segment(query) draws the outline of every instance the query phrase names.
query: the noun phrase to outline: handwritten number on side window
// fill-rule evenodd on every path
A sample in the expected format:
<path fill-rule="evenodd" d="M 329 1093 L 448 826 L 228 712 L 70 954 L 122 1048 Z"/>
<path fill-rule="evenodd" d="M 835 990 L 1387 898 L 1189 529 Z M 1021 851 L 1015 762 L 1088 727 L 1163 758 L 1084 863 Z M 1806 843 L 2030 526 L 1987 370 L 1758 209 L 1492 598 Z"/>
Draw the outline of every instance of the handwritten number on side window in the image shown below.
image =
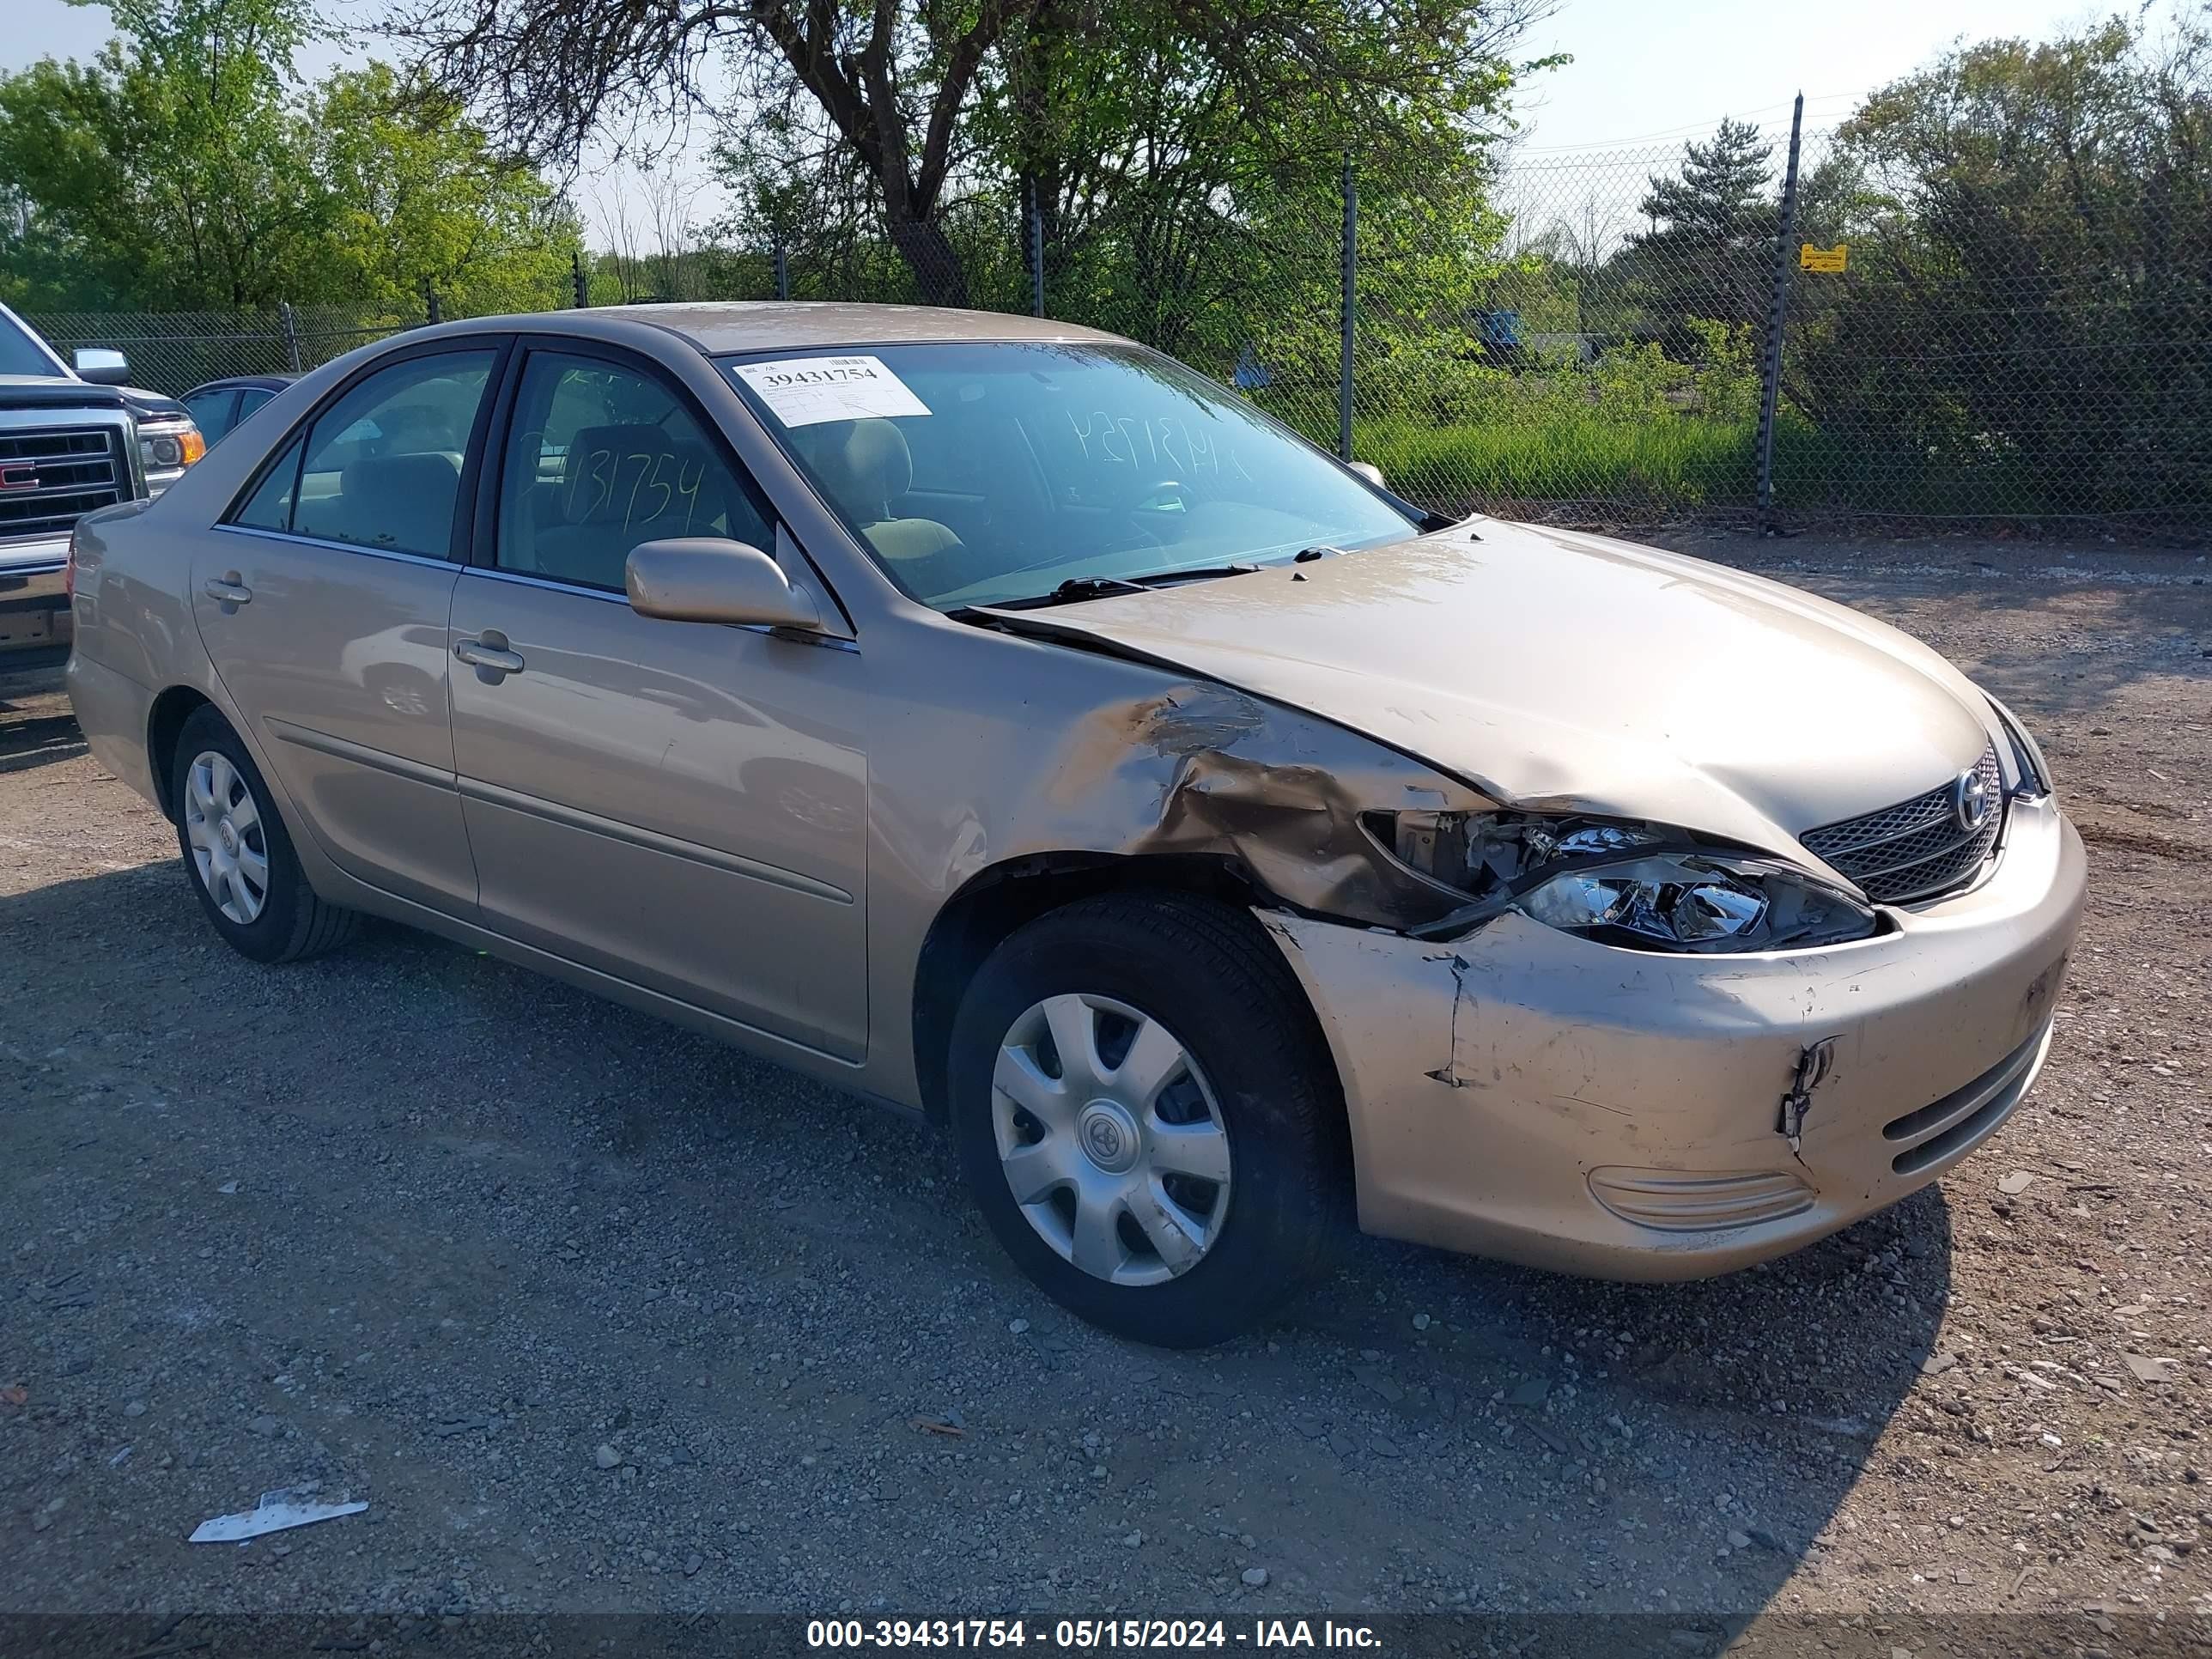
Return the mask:
<path fill-rule="evenodd" d="M 635 463 L 636 471 L 624 502 L 623 530 L 659 520 L 681 498 L 686 505 L 683 529 L 687 533 L 700 520 L 699 507 L 707 467 L 703 460 L 688 464 L 672 452 L 617 453 L 608 449 L 592 450 L 573 478 L 569 515 L 574 522 L 586 520 L 620 490 L 622 473 Z M 587 481 L 598 488 L 580 512 L 574 504 L 574 488 Z"/>
<path fill-rule="evenodd" d="M 699 493 L 703 483 L 706 464 L 702 459 L 688 471 L 679 463 L 675 492 L 684 497 L 687 504 L 684 529 L 687 534 L 696 520 Z"/>

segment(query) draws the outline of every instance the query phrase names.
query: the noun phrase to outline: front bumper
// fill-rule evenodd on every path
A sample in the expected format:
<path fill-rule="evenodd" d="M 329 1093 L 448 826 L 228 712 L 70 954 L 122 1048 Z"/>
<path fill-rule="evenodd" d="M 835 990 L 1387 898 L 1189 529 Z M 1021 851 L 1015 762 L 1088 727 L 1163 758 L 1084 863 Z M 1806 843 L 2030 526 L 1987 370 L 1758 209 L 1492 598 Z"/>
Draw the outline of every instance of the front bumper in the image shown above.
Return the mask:
<path fill-rule="evenodd" d="M 69 604 L 64 585 L 70 543 L 65 536 L 49 541 L 27 541 L 0 545 L 0 610 L 37 609 L 65 609 Z"/>
<path fill-rule="evenodd" d="M 2078 835 L 2049 799 L 2012 805 L 2001 857 L 1980 885 L 1936 905 L 1893 915 L 1889 933 L 1823 951 L 1745 956 L 1671 956 L 1601 946 L 1508 913 L 1462 941 L 1432 943 L 1303 918 L 1262 915 L 1315 1006 L 1340 1069 L 1350 1119 L 1361 1225 L 1368 1231 L 1556 1269 L 1621 1279 L 1678 1279 L 1727 1272 L 1788 1252 L 1902 1200 L 1985 1141 L 2025 1093 L 2039 1067 L 2083 902 L 2086 864 Z M 1804 1093 L 1797 1146 L 1782 1133 L 1784 1096 L 1817 1069 L 1821 1075 Z"/>

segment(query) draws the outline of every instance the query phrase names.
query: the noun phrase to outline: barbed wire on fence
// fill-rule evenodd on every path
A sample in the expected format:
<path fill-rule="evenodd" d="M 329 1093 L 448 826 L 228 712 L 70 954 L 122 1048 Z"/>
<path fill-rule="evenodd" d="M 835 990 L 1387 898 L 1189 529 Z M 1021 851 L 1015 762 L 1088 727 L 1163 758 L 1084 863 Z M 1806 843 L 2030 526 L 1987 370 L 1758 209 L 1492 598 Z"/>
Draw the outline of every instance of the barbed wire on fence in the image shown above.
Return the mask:
<path fill-rule="evenodd" d="M 1762 381 L 1773 379 L 1771 502 L 1782 517 L 2107 521 L 2154 529 L 2212 524 L 2212 215 L 2204 193 L 2107 186 L 2117 204 L 2094 228 L 2075 225 L 2014 179 L 1902 195 L 1846 131 L 1804 133 L 1789 224 L 1782 209 L 1789 131 L 1733 123 L 1687 144 L 1494 157 L 1479 188 L 1442 198 L 1353 167 L 1351 260 L 1344 191 L 1333 169 L 1289 186 L 1279 178 L 1166 205 L 1142 198 L 1074 225 L 1022 186 L 960 199 L 920 239 L 866 217 L 632 264 L 609 277 L 623 300 L 835 299 L 1030 311 L 1128 336 L 1193 362 L 1325 447 L 1338 447 L 1347 402 L 1354 458 L 1376 463 L 1401 492 L 1434 508 L 1620 527 L 1693 516 L 1749 519 L 1760 507 Z M 98 344 L 125 349 L 138 382 L 170 393 L 227 374 L 300 372 L 427 319 L 325 306 L 216 313 L 46 314 L 28 319 L 59 350 Z M 1767 351 L 1778 274 L 1786 308 L 1778 359 Z"/>

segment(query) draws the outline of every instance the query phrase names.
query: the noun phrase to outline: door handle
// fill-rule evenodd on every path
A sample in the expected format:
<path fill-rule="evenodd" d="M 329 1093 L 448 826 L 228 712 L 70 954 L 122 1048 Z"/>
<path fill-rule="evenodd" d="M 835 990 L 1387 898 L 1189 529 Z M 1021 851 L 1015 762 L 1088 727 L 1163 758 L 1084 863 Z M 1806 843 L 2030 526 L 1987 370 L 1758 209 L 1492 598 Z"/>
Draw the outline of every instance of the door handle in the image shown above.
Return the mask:
<path fill-rule="evenodd" d="M 519 653 L 507 648 L 507 638 L 495 630 L 487 630 L 480 638 L 459 640 L 453 647 L 454 656 L 460 661 L 477 668 L 485 683 L 495 684 L 507 675 L 524 671 L 526 659 Z"/>
<path fill-rule="evenodd" d="M 207 579 L 203 585 L 204 592 L 210 598 L 228 606 L 240 606 L 251 601 L 252 589 L 242 583 L 239 572 L 232 571 L 222 577 Z"/>

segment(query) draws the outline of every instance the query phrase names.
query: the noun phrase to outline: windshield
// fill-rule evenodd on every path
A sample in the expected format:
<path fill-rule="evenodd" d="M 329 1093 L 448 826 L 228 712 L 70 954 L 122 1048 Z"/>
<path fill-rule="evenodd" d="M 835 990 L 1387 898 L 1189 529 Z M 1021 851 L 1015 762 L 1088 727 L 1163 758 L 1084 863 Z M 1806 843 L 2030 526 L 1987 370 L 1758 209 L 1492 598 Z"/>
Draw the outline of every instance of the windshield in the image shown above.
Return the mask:
<path fill-rule="evenodd" d="M 33 336 L 11 314 L 0 308 L 0 375 L 65 379 L 64 373 Z"/>
<path fill-rule="evenodd" d="M 723 361 L 724 369 L 795 460 L 908 593 L 939 609 L 1046 595 L 1070 579 L 1130 579 L 1287 560 L 1317 544 L 1347 550 L 1406 538 L 1417 531 L 1411 518 L 1329 459 L 1206 378 L 1143 349 L 1079 343 L 1038 344 L 979 342 L 784 353 Z"/>

